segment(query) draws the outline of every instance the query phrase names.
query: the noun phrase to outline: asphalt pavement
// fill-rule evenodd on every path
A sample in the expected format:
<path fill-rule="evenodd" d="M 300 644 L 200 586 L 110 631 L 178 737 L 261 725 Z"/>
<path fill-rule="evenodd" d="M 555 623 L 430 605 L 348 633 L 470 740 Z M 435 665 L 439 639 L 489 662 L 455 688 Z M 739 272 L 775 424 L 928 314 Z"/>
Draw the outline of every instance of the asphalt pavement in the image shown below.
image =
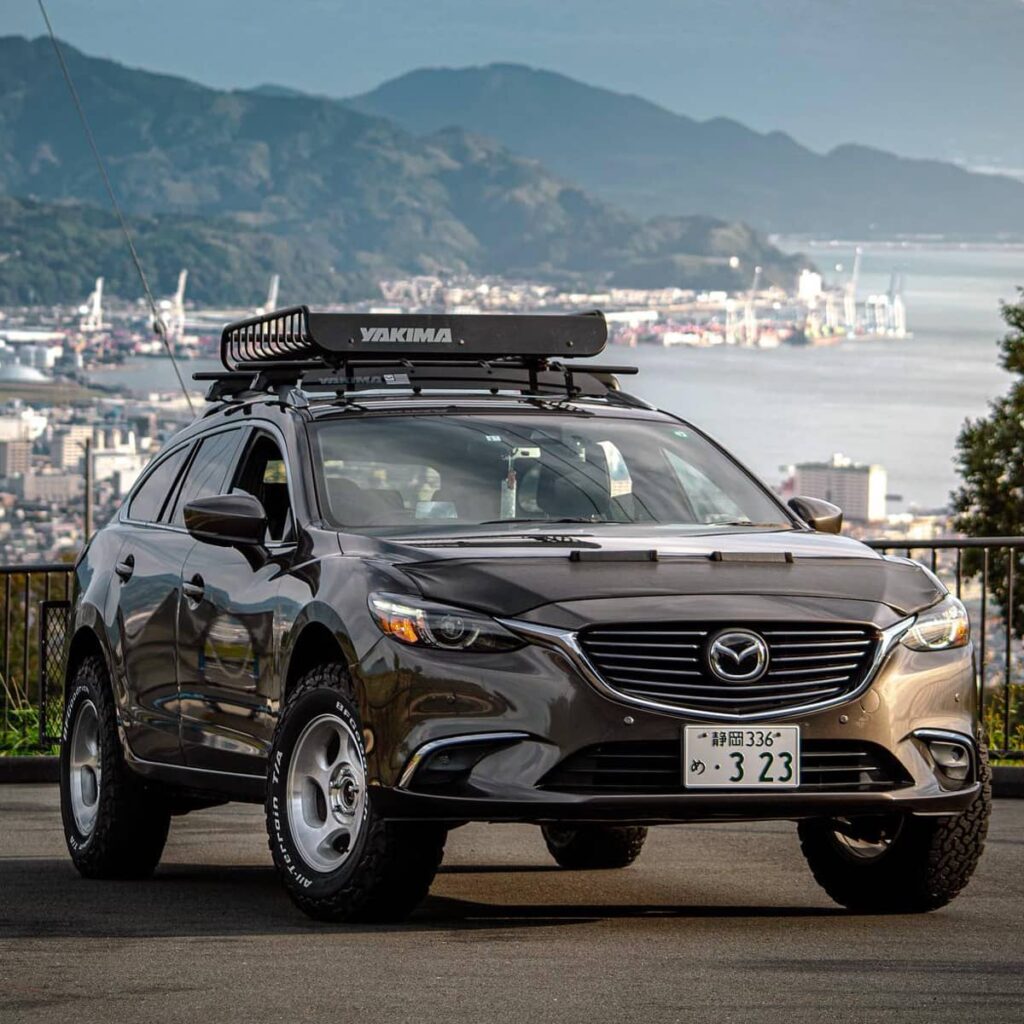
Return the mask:
<path fill-rule="evenodd" d="M 792 824 L 671 826 L 652 830 L 639 861 L 627 870 L 570 873 L 552 865 L 536 827 L 470 825 L 451 833 L 444 864 L 426 903 L 402 926 L 327 926 L 308 921 L 295 910 L 274 877 L 259 808 L 235 805 L 177 818 L 155 879 L 144 882 L 90 882 L 79 879 L 64 853 L 55 786 L 0 786 L 0 1022 L 236 1022 L 443 1022 L 758 1022 L 1017 1022 L 1024 1018 L 1024 800 L 997 800 L 988 847 L 974 881 L 950 908 L 925 916 L 867 917 L 844 912 L 819 891 L 804 865 Z"/>

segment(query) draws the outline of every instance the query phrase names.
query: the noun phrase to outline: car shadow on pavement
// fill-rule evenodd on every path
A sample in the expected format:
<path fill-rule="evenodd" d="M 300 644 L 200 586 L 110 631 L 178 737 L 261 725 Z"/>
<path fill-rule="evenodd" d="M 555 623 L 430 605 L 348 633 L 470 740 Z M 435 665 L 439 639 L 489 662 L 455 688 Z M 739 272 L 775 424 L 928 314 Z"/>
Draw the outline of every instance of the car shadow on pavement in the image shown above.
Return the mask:
<path fill-rule="evenodd" d="M 114 938 L 273 934 L 327 931 L 353 934 L 366 931 L 513 929 L 581 924 L 608 919 L 763 918 L 794 918 L 842 915 L 841 909 L 783 906 L 681 906 L 631 903 L 539 904 L 494 903 L 437 895 L 430 895 L 407 922 L 397 925 L 334 925 L 309 921 L 291 903 L 270 866 L 222 866 L 175 864 L 161 866 L 152 879 L 141 881 L 94 881 L 81 879 L 65 859 L 10 858 L 0 860 L 0 890 L 5 896 L 0 908 L 0 940 L 56 937 L 91 937 Z M 536 866 L 494 868 L 513 875 L 522 870 L 537 870 Z M 480 867 L 470 867 L 468 873 L 481 873 Z"/>

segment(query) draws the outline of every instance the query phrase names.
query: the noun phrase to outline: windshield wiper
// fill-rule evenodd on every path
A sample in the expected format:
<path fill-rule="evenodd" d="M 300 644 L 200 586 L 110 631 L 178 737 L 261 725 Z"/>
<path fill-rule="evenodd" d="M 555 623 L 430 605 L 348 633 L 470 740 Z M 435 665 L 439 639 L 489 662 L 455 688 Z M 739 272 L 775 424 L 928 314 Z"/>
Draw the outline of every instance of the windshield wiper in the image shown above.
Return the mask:
<path fill-rule="evenodd" d="M 734 520 L 730 521 L 708 523 L 704 525 L 710 526 L 723 526 L 732 527 L 739 526 L 755 528 L 791 528 L 791 524 L 779 522 L 754 522 L 746 520 Z"/>
<path fill-rule="evenodd" d="M 480 526 L 489 525 L 534 523 L 535 524 L 558 524 L 567 523 L 590 524 L 599 524 L 613 522 L 610 520 L 598 518 L 574 517 L 546 518 L 513 518 L 489 520 L 474 524 Z"/>

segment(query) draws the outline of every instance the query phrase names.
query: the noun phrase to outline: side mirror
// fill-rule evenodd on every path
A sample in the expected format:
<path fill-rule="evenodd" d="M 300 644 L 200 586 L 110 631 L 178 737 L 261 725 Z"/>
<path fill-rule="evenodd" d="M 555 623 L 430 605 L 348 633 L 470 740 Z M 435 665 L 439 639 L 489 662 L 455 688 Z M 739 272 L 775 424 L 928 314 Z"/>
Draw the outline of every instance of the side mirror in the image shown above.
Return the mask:
<path fill-rule="evenodd" d="M 827 501 L 817 498 L 802 496 L 796 496 L 789 500 L 788 505 L 792 511 L 815 531 L 826 533 L 837 534 L 841 532 L 843 521 L 843 512 L 839 507 Z"/>
<path fill-rule="evenodd" d="M 196 499 L 186 504 L 184 511 L 185 526 L 189 534 L 198 540 L 223 546 L 244 547 L 259 545 L 263 543 L 267 526 L 267 515 L 260 501 L 250 494 L 218 495 Z"/>

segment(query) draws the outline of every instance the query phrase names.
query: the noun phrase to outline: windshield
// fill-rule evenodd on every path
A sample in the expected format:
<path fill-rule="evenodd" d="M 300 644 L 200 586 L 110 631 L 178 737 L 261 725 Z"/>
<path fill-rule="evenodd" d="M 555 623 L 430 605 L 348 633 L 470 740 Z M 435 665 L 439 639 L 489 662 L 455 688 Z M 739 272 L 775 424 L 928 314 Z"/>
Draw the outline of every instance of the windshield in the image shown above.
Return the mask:
<path fill-rule="evenodd" d="M 501 529 L 513 524 L 574 523 L 635 523 L 707 528 L 731 525 L 792 527 L 786 515 L 763 488 L 703 436 L 685 425 L 614 418 L 548 413 L 498 416 L 457 415 L 383 416 L 322 420 L 311 427 L 326 515 L 336 527 L 386 533 L 488 526 Z"/>

